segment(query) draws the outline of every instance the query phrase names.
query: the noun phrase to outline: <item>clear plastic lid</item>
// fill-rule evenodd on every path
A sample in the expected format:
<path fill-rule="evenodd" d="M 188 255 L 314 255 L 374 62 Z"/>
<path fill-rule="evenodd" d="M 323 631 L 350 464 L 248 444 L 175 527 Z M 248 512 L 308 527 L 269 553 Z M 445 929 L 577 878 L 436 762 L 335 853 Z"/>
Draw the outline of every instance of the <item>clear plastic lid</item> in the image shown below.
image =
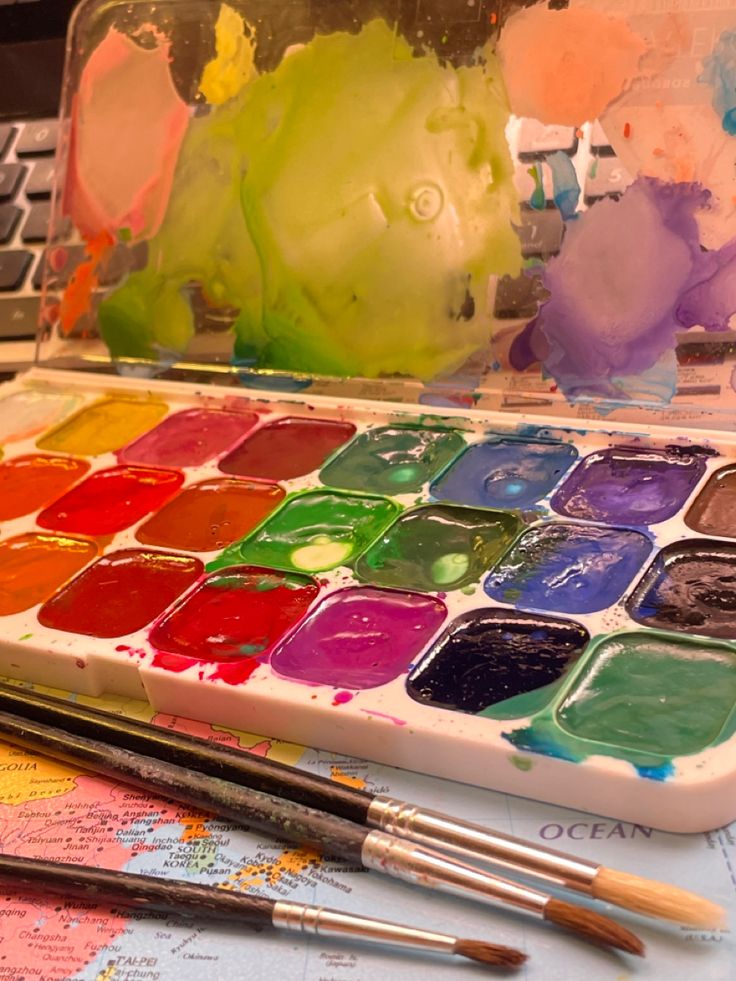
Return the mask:
<path fill-rule="evenodd" d="M 736 300 L 736 3 L 704 4 L 683 12 L 674 4 L 597 0 L 524 6 L 473 0 L 165 0 L 156 3 L 83 0 L 70 27 L 53 218 L 46 263 L 39 360 L 47 364 L 99 368 L 149 376 L 204 373 L 245 385 L 300 388 L 438 403 L 645 416 L 652 411 L 694 425 L 724 425 L 736 403 L 736 348 L 731 328 Z"/>

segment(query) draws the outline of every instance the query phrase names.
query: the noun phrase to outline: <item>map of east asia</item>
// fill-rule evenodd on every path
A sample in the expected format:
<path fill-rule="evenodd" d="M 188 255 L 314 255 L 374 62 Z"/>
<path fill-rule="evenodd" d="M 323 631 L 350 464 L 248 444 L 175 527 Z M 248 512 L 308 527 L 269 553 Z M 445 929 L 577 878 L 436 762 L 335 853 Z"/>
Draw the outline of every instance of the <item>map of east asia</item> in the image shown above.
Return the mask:
<path fill-rule="evenodd" d="M 326 905 L 527 948 L 532 957 L 525 977 L 588 981 L 591 976 L 619 981 L 629 977 L 626 964 L 542 927 L 529 930 L 525 919 L 415 889 L 262 836 L 114 782 L 83 773 L 0 742 L 0 848 L 7 852 L 210 883 L 236 890 Z M 210 979 L 304 979 L 308 981 L 367 981 L 379 974 L 392 979 L 457 977 L 459 966 L 438 958 L 428 959 L 283 934 L 132 912 L 91 903 L 23 894 L 0 885 L 0 981 L 160 981 L 200 981 L 204 970 Z M 736 912 L 736 846 L 729 828 L 708 836 L 673 836 L 398 771 L 390 768 L 332 757 L 289 744 L 160 715 L 144 703 L 107 698 L 107 708 L 329 774 L 336 780 L 395 794 L 616 865 L 655 876 L 665 866 L 671 879 L 709 893 Z M 632 921 L 649 945 L 649 961 L 635 970 L 639 978 L 690 978 L 695 970 L 702 981 L 733 981 L 734 950 L 727 934 L 702 934 Z M 468 962 L 463 973 L 472 977 L 477 971 Z"/>

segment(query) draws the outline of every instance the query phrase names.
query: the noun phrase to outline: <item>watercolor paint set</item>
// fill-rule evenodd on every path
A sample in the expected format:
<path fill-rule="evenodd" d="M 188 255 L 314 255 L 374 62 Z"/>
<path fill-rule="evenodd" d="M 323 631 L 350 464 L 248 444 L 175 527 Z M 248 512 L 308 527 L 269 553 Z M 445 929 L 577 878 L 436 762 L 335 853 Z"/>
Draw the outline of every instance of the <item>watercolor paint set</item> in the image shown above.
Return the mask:
<path fill-rule="evenodd" d="M 0 409 L 4 458 L 0 463 L 0 673 L 90 695 L 110 692 L 147 699 L 160 711 L 259 732 L 485 786 L 602 812 L 675 831 L 712 827 L 733 819 L 736 727 L 736 440 L 723 435 L 694 441 L 663 432 L 577 430 L 478 410 L 416 415 L 402 406 L 273 393 L 240 394 L 212 385 L 118 379 L 36 369 L 6 386 Z"/>
<path fill-rule="evenodd" d="M 732 21 L 730 8 L 681 12 L 646 14 L 594 0 L 557 10 L 457 0 L 334 0 L 330 3 L 178 0 L 105 4 L 84 0 L 70 27 L 37 365 L 0 392 L 0 673 L 90 695 L 110 692 L 147 699 L 157 709 L 676 831 L 710 829 L 736 818 L 736 393 L 733 195 Z"/>

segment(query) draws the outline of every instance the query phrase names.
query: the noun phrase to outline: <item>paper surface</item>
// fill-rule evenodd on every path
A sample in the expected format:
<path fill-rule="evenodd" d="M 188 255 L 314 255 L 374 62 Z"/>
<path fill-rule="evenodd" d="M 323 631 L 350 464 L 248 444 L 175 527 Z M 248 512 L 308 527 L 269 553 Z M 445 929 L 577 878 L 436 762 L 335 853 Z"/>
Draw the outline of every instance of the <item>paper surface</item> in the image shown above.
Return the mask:
<path fill-rule="evenodd" d="M 489 908 L 424 890 L 310 854 L 105 779 L 93 777 L 0 742 L 0 847 L 6 852 L 220 885 L 273 898 L 313 903 L 518 947 L 530 956 L 525 968 L 508 976 L 530 981 L 624 981 L 631 979 L 734 981 L 736 951 L 732 933 L 695 932 L 609 909 L 647 943 L 646 961 L 598 949 L 522 914 Z M 482 968 L 466 961 L 301 937 L 292 933 L 254 932 L 249 928 L 125 912 L 52 898 L 43 899 L 0 887 L 0 979 L 58 981 L 237 981 L 373 981 L 377 977 L 400 981 L 491 976 Z M 254 735 L 156 714 L 147 704 L 119 698 L 91 699 L 79 696 L 79 700 L 242 748 L 381 793 L 387 793 L 624 870 L 670 881 L 703 893 L 727 908 L 731 924 L 736 917 L 736 825 L 706 835 L 678 836 L 360 761 L 341 758 Z"/>

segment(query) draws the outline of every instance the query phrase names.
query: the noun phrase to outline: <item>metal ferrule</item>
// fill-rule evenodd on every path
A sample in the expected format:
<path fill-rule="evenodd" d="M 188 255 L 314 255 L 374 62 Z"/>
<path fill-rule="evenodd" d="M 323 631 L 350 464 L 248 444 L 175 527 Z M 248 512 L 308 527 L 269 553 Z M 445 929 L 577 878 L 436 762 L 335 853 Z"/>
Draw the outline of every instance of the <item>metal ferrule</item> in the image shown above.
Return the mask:
<path fill-rule="evenodd" d="M 322 937 L 347 938 L 372 943 L 381 943 L 453 954 L 455 950 L 456 937 L 400 925 L 380 920 L 297 903 L 277 901 L 272 912 L 272 922 L 275 927 L 299 933 L 315 935 Z"/>
<path fill-rule="evenodd" d="M 412 842 L 377 831 L 370 831 L 366 838 L 362 850 L 362 861 L 365 866 L 411 883 L 492 905 L 510 905 L 542 916 L 549 898 L 546 894 L 453 860 L 441 853 L 423 847 Z"/>
<path fill-rule="evenodd" d="M 488 829 L 482 826 L 457 820 L 441 813 L 423 809 L 407 803 L 387 797 L 376 797 L 369 807 L 367 820 L 369 825 L 396 836 L 468 857 L 472 857 L 511 870 L 539 878 L 547 882 L 587 894 L 591 893 L 592 883 L 598 871 L 598 865 Z"/>

